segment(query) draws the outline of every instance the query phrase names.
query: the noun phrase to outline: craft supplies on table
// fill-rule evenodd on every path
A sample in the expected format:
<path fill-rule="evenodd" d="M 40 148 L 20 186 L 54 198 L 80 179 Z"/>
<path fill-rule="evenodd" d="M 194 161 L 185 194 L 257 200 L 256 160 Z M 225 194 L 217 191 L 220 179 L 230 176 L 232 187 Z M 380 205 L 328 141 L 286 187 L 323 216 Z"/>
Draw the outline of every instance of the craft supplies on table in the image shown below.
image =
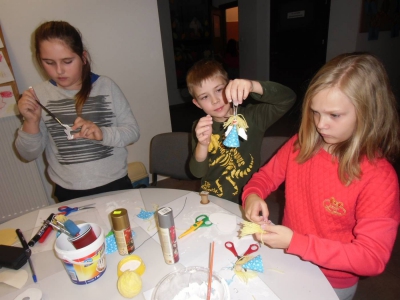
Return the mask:
<path fill-rule="evenodd" d="M 113 229 L 117 245 L 118 251 L 120 255 L 125 255 L 133 253 L 135 249 L 134 241 L 133 241 L 131 229 L 127 210 L 123 208 L 118 208 L 111 212 L 110 215 Z"/>
<path fill-rule="evenodd" d="M 160 240 L 165 262 L 168 264 L 173 264 L 179 262 L 179 255 L 177 242 L 176 237 L 176 233 L 172 209 L 169 207 L 161 207 L 157 212 L 159 227 Z"/>
<path fill-rule="evenodd" d="M 37 282 L 37 279 L 35 271 L 33 264 L 31 260 L 31 250 L 30 250 L 28 245 L 22 232 L 20 229 L 16 229 L 16 232 L 24 249 L 28 258 L 28 262 L 31 270 L 33 282 Z"/>
<path fill-rule="evenodd" d="M 136 272 L 137 274 L 141 276 L 145 272 L 146 268 L 144 263 L 142 259 L 137 255 L 129 255 L 121 260 L 118 264 L 117 269 L 117 274 L 119 278 L 122 274 L 122 273 L 128 270 Z"/>
<path fill-rule="evenodd" d="M 195 222 L 191 227 L 179 236 L 179 239 L 193 232 L 199 228 L 202 227 L 208 227 L 212 225 L 212 224 L 210 221 L 208 216 L 206 215 L 200 215 L 196 217 Z"/>
<path fill-rule="evenodd" d="M 160 281 L 155 287 L 150 300 L 161 300 L 184 299 L 206 299 L 208 286 L 207 286 L 209 274 L 209 269 L 207 268 L 196 266 L 191 266 L 177 271 L 171 272 L 163 278 Z M 229 287 L 225 281 L 219 276 L 214 273 L 212 276 L 212 285 L 210 300 L 226 300 L 230 299 Z"/>
<path fill-rule="evenodd" d="M 28 245 L 31 247 L 33 247 L 38 240 L 43 236 L 49 225 L 48 221 L 50 223 L 54 216 L 53 212 L 52 214 L 49 215 L 49 216 L 46 220 L 41 226 L 39 230 L 32 238 L 29 242 Z"/>
<path fill-rule="evenodd" d="M 96 240 L 87 246 L 80 249 L 77 249 L 68 241 L 69 237 L 63 233 L 57 238 L 54 247 L 57 257 L 61 259 L 64 265 L 65 269 L 73 283 L 80 285 L 88 284 L 96 280 L 102 276 L 106 270 L 105 241 L 104 231 L 99 225 L 92 223 L 85 223 L 78 225 L 81 228 L 89 225 L 93 230 L 96 237 Z"/>
<path fill-rule="evenodd" d="M 225 247 L 230 251 L 236 256 L 238 260 L 245 256 L 255 252 L 259 249 L 259 245 L 257 244 L 251 244 L 242 256 L 239 256 L 237 252 L 233 243 L 229 241 L 225 243 Z"/>
<path fill-rule="evenodd" d="M 228 241 L 233 243 L 238 254 L 243 254 L 254 241 L 251 235 L 238 239 L 237 234 L 240 228 L 242 214 L 238 207 L 230 202 L 211 196 L 209 205 L 201 205 L 199 194 L 175 190 L 145 189 L 118 193 L 96 198 L 96 209 L 77 212 L 70 215 L 78 223 L 84 221 L 100 225 L 106 234 L 111 230 L 109 213 L 119 207 L 128 208 L 131 224 L 135 223 L 136 229 L 135 243 L 138 247 L 137 252 L 143 260 L 146 269 L 143 278 L 143 292 L 134 298 L 150 300 L 155 286 L 161 279 L 172 271 L 191 266 L 199 266 L 208 269 L 208 251 L 210 242 L 215 241 L 214 263 L 213 268 L 214 273 L 227 282 L 227 286 L 231 293 L 231 300 L 260 299 L 277 300 L 275 292 L 283 299 L 293 299 L 294 294 L 309 299 L 317 299 L 322 292 L 330 300 L 335 299 L 325 278 L 314 265 L 301 261 L 297 257 L 285 255 L 279 250 L 273 250 L 261 246 L 257 256 L 242 266 L 248 270 L 260 271 L 253 269 L 257 265 L 264 268 L 264 273 L 259 273 L 245 284 L 237 276 L 233 276 L 232 266 L 238 259 L 223 246 Z M 43 245 L 38 243 L 31 251 L 38 250 L 33 258 L 40 277 L 40 287 L 47 299 L 57 299 L 60 292 L 59 286 L 67 287 L 61 291 L 68 299 L 77 298 L 118 299 L 123 297 L 118 294 L 115 269 L 90 285 L 82 287 L 67 280 L 63 264 L 59 262 L 58 257 L 51 252 L 39 253 L 47 243 L 54 247 L 55 234 L 51 234 Z M 141 208 L 145 211 L 150 210 L 154 204 L 170 207 L 173 214 L 175 229 L 178 235 L 187 230 L 194 222 L 196 217 L 203 214 L 208 216 L 213 226 L 202 228 L 178 240 L 180 255 L 179 264 L 169 265 L 164 263 L 158 235 L 154 226 L 149 226 L 158 218 L 150 217 L 153 221 L 141 218 Z M 46 219 L 50 212 L 56 212 L 59 204 L 41 209 L 35 216 L 29 217 L 32 213 L 26 215 L 27 226 L 35 227 L 33 233 L 37 231 L 39 225 Z M 2 283 L 0 299 L 12 300 L 22 292 Z M 119 261 L 130 256 L 121 257 L 116 253 L 105 256 L 108 268 L 116 268 Z M 27 265 L 20 271 L 25 271 L 28 282 L 33 283 L 29 276 L 29 269 Z M 93 202 L 93 200 L 83 200 L 78 204 L 67 204 L 71 207 Z M 295 292 L 286 291 L 285 286 L 292 286 Z M 317 286 L 310 285 L 310 276 Z M 3 228 L 9 227 L 11 223 L 6 223 Z M 303 278 L 302 274 L 310 275 Z M 25 233 L 28 229 L 22 227 Z M 39 264 L 44 261 L 48 263 Z"/>
<path fill-rule="evenodd" d="M 89 204 L 87 205 L 77 207 L 61 206 L 58 208 L 58 212 L 59 210 L 60 214 L 62 214 L 66 216 L 68 216 L 70 213 L 75 212 L 80 210 L 89 209 L 95 208 L 94 204 Z"/>

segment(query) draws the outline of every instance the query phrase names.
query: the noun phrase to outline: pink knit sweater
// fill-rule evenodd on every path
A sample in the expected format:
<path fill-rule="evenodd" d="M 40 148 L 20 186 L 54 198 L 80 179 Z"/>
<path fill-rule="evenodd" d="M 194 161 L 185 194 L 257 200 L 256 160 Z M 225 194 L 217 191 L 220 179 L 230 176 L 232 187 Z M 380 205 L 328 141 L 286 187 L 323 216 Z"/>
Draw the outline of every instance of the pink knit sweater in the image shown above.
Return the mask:
<path fill-rule="evenodd" d="M 256 173 L 245 187 L 242 197 L 244 207 L 246 197 L 250 194 L 254 193 L 264 199 L 284 181 L 286 197 L 283 224 L 293 230 L 294 234 L 289 247 L 285 252 L 298 256 L 319 266 L 331 284 L 335 288 L 345 288 L 354 285 L 358 280 L 358 276 L 371 276 L 380 274 L 384 269 L 389 259 L 396 236 L 400 218 L 399 183 L 395 170 L 390 163 L 383 159 L 378 160 L 374 164 L 364 160 L 361 165 L 362 175 L 361 179 L 353 181 L 349 186 L 343 186 L 338 177 L 338 164 L 332 161 L 331 155 L 322 149 L 311 159 L 302 164 L 298 164 L 295 160 L 298 153 L 293 151 L 293 144 L 298 137 L 294 135 L 269 162 Z"/>

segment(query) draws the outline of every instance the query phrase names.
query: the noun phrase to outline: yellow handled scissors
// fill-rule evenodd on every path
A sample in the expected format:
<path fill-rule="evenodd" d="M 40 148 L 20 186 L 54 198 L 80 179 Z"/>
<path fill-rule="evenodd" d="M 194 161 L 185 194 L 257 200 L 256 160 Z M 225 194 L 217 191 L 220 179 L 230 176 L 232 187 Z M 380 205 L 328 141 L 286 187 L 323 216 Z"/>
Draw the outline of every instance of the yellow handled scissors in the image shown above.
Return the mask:
<path fill-rule="evenodd" d="M 196 223 L 194 224 L 187 230 L 178 237 L 179 239 L 198 229 L 200 227 L 208 227 L 212 225 L 212 223 L 207 215 L 199 215 L 195 220 Z"/>

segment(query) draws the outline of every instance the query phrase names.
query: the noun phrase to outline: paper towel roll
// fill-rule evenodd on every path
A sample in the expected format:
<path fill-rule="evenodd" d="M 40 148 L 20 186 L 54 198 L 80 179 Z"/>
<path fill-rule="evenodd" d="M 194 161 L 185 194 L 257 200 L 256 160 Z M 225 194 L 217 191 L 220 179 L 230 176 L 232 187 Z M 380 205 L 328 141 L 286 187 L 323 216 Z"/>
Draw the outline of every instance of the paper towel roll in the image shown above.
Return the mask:
<path fill-rule="evenodd" d="M 15 298 L 14 300 L 27 300 L 25 299 L 34 300 L 41 300 L 42 298 L 42 292 L 40 289 L 34 288 L 29 288 Z"/>

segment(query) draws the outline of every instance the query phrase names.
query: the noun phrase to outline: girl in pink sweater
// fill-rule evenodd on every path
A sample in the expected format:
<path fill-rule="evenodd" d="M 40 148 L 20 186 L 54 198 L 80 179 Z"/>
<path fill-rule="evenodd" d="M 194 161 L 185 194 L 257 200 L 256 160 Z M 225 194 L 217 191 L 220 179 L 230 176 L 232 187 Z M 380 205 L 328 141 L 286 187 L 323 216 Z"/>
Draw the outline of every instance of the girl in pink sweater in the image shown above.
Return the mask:
<path fill-rule="evenodd" d="M 290 139 L 269 162 L 256 173 L 244 188 L 242 198 L 247 218 L 261 226 L 267 232 L 262 235 L 256 233 L 256 238 L 273 248 L 282 248 L 289 254 L 296 255 L 319 266 L 341 299 L 352 299 L 356 290 L 359 276 L 373 276 L 382 273 L 389 259 L 396 236 L 400 218 L 399 183 L 396 173 L 390 162 L 399 156 L 400 148 L 400 128 L 395 99 L 390 87 L 387 74 L 381 62 L 370 54 L 355 53 L 339 55 L 323 66 L 311 81 L 303 102 L 301 126 L 298 134 Z M 285 180 L 285 205 L 283 225 L 273 225 L 268 220 L 269 211 L 264 199 Z"/>

